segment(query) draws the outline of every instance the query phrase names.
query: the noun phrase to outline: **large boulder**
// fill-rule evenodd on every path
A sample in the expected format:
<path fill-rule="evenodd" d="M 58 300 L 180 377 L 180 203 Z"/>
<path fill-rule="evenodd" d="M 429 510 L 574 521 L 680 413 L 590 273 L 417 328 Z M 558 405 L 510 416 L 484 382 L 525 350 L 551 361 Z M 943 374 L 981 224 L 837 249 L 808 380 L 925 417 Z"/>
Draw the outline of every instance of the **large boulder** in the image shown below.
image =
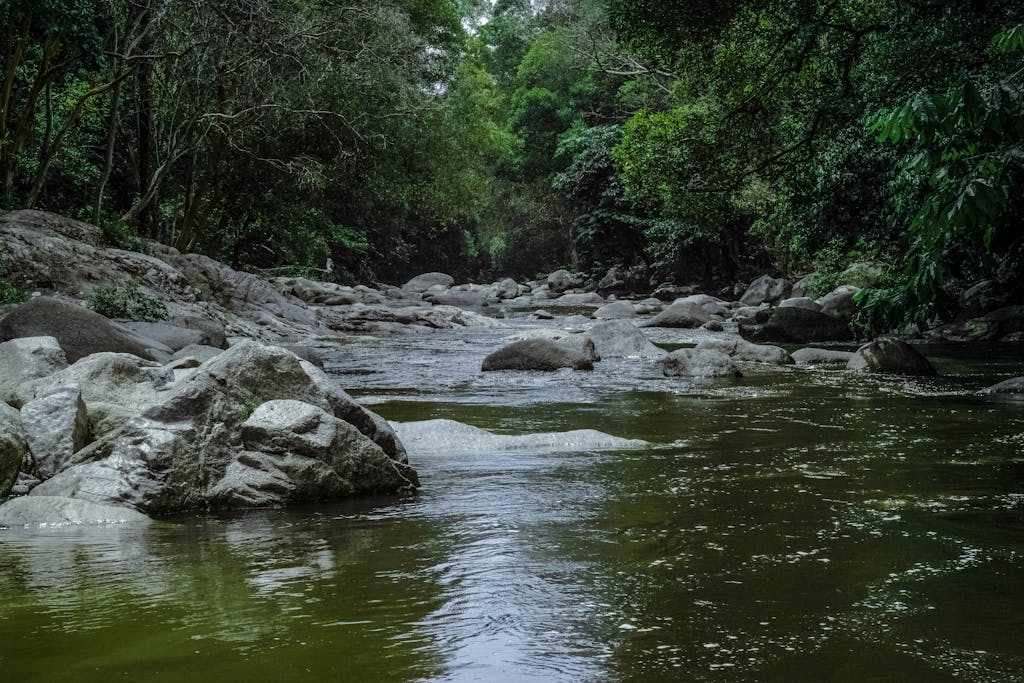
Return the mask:
<path fill-rule="evenodd" d="M 168 358 L 173 351 L 156 341 L 139 336 L 118 325 L 107 318 L 84 307 L 49 297 L 35 297 L 22 304 L 0 322 L 0 341 L 24 337 L 50 336 L 56 338 L 70 363 L 94 353 L 107 352 L 129 353 L 150 360 Z"/>
<path fill-rule="evenodd" d="M 663 375 L 670 377 L 688 377 L 701 378 L 724 377 L 740 377 L 741 374 L 730 356 L 715 350 L 707 349 L 681 349 L 666 356 L 662 363 Z"/>
<path fill-rule="evenodd" d="M 19 411 L 0 401 L 0 499 L 6 497 L 17 478 L 19 472 L 29 456 L 29 452 L 27 443 L 20 419 Z"/>
<path fill-rule="evenodd" d="M 985 389 L 980 393 L 991 395 L 1024 395 L 1024 377 L 1015 377 L 996 384 Z"/>
<path fill-rule="evenodd" d="M 590 328 L 584 335 L 587 339 L 591 340 L 600 358 L 662 358 L 667 354 L 664 350 L 656 346 L 633 324 L 626 320 L 616 320 L 597 324 Z"/>
<path fill-rule="evenodd" d="M 572 307 L 595 306 L 601 306 L 606 301 L 598 294 L 591 291 L 586 293 L 568 293 L 564 294 L 550 302 L 549 305 L 553 307 Z"/>
<path fill-rule="evenodd" d="M 794 361 L 797 365 L 805 365 L 846 366 L 854 354 L 852 352 L 806 347 L 793 352 L 792 357 Z"/>
<path fill-rule="evenodd" d="M 409 467 L 390 458 L 376 445 L 352 425 L 313 405 L 291 400 L 277 400 L 261 404 L 241 425 L 243 450 L 228 464 L 224 475 L 210 490 L 206 497 L 217 507 L 264 507 L 374 493 L 390 493 L 415 489 L 418 484 L 415 472 Z"/>
<path fill-rule="evenodd" d="M 778 365 L 788 365 L 794 362 L 792 357 L 783 349 L 777 346 L 753 344 L 742 339 L 732 338 L 716 338 L 703 340 L 695 347 L 700 350 L 709 349 L 723 353 L 738 361 L 754 362 Z"/>
<path fill-rule="evenodd" d="M 881 337 L 859 348 L 847 364 L 847 369 L 859 372 L 871 372 L 916 375 L 936 375 L 936 370 L 923 355 L 907 343 L 891 337 Z"/>
<path fill-rule="evenodd" d="M 297 401 L 316 408 L 319 422 L 337 430 L 337 425 L 321 413 L 351 425 L 346 438 L 356 439 L 360 453 L 368 449 L 401 465 L 357 425 L 345 421 L 334 409 L 344 397 L 327 395 L 309 375 L 317 369 L 284 349 L 244 341 L 208 361 L 166 390 L 158 403 L 76 454 L 76 463 L 34 489 L 30 495 L 46 495 L 86 499 L 94 503 L 123 505 L 151 513 L 233 505 L 264 504 L 275 485 L 268 479 L 252 479 L 261 468 L 272 473 L 280 494 L 273 504 L 295 500 L 330 498 L 339 495 L 334 477 L 319 478 L 324 488 L 318 492 L 310 490 L 310 472 L 327 473 L 323 466 L 303 463 L 294 472 L 304 483 L 283 484 L 279 476 L 287 476 L 295 460 L 270 444 L 265 452 L 244 425 L 258 407 L 272 401 Z M 315 458 L 329 464 L 345 457 L 345 453 L 321 452 Z M 404 490 L 416 475 L 403 470 L 404 483 L 392 480 Z M 245 490 L 263 492 L 247 504 Z"/>
<path fill-rule="evenodd" d="M 513 299 L 519 296 L 519 286 L 516 281 L 510 278 L 505 278 L 496 283 L 494 287 L 494 296 L 502 300 Z"/>
<path fill-rule="evenodd" d="M 0 506 L 0 526 L 12 527 L 100 525 L 113 524 L 144 524 L 150 521 L 147 516 L 135 510 L 123 507 L 97 504 L 85 500 L 60 497 L 40 496 L 22 496 L 8 501 Z"/>
<path fill-rule="evenodd" d="M 684 328 L 698 328 L 713 318 L 702 306 L 688 301 L 681 300 L 675 302 L 643 326 L 647 327 Z"/>
<path fill-rule="evenodd" d="M 852 319 L 857 309 L 857 303 L 854 297 L 862 290 L 854 285 L 843 285 L 833 290 L 816 301 L 822 313 L 831 317 L 848 322 Z"/>
<path fill-rule="evenodd" d="M 812 275 L 808 275 L 801 278 L 794 283 L 790 293 L 790 296 L 794 298 L 803 298 L 807 296 L 811 289 L 813 277 Z"/>
<path fill-rule="evenodd" d="M 89 437 L 89 426 L 88 415 L 79 388 L 75 386 L 67 386 L 41 398 L 26 403 L 21 410 L 21 419 L 27 442 L 35 464 L 35 475 L 42 479 L 50 478 L 71 462 L 74 455 L 87 444 Z"/>
<path fill-rule="evenodd" d="M 770 317 L 762 324 L 740 324 L 739 331 L 744 338 L 753 342 L 798 343 L 851 340 L 853 335 L 847 322 L 821 313 L 800 308 L 776 308 L 771 311 Z"/>
<path fill-rule="evenodd" d="M 785 299 L 779 303 L 779 308 L 802 308 L 818 312 L 822 311 L 822 305 L 807 297 L 795 297 L 793 298 Z"/>
<path fill-rule="evenodd" d="M 403 285 L 402 289 L 410 292 L 423 293 L 435 286 L 439 286 L 446 289 L 452 286 L 455 281 L 453 277 L 444 273 L 436 272 L 432 272 L 419 275 L 413 278 Z"/>
<path fill-rule="evenodd" d="M 560 269 L 549 274 L 546 281 L 549 292 L 560 293 L 581 286 L 583 282 L 583 278 L 564 269 Z"/>
<path fill-rule="evenodd" d="M 619 265 L 614 265 L 609 270 L 599 281 L 596 287 L 596 291 L 603 294 L 607 294 L 611 292 L 623 290 L 626 286 L 626 273 L 624 268 Z"/>
<path fill-rule="evenodd" d="M 678 299 L 675 303 L 685 303 L 692 304 L 702 307 L 708 314 L 724 317 L 728 316 L 730 312 L 724 301 L 708 294 L 694 294 Z"/>
<path fill-rule="evenodd" d="M 768 275 L 763 275 L 750 284 L 741 297 L 740 302 L 747 306 L 758 306 L 763 303 L 776 304 L 787 297 L 791 291 L 791 285 L 785 280 L 781 278 L 773 278 Z"/>
<path fill-rule="evenodd" d="M 429 300 L 436 305 L 470 309 L 486 307 L 487 301 L 485 295 L 479 292 L 473 291 L 445 291 L 435 294 L 428 295 Z"/>
<path fill-rule="evenodd" d="M 203 343 L 206 336 L 202 331 L 183 327 L 165 322 L 120 322 L 120 326 L 139 336 L 157 341 L 175 352 L 190 345 Z"/>
<path fill-rule="evenodd" d="M 545 339 L 532 339 L 515 342 L 494 352 L 486 357 L 482 365 L 482 371 L 518 370 L 529 371 L 554 371 L 564 368 L 570 368 L 576 370 L 593 370 L 593 362 L 590 355 L 563 343 Z"/>
<path fill-rule="evenodd" d="M 54 336 L 20 338 L 0 343 L 0 402 L 9 402 L 13 400 L 15 391 L 24 382 L 48 376 L 63 369 L 68 365 L 66 356 Z"/>
<path fill-rule="evenodd" d="M 604 320 L 615 320 L 633 318 L 639 316 L 633 305 L 630 301 L 621 300 L 609 303 L 596 310 L 592 315 L 593 319 Z"/>

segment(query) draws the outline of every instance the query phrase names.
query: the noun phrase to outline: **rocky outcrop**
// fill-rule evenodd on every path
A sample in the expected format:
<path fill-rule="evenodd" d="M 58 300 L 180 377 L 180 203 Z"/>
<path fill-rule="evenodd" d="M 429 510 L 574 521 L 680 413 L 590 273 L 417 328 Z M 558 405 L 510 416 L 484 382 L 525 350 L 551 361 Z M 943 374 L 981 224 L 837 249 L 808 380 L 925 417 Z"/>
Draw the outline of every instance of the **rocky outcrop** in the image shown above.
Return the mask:
<path fill-rule="evenodd" d="M 176 382 L 148 396 L 149 406 L 74 455 L 71 464 L 37 486 L 30 495 L 81 499 L 104 505 L 120 505 L 150 513 L 224 506 L 281 505 L 300 500 L 319 500 L 357 493 L 405 491 L 416 485 L 415 472 L 404 463 L 406 456 L 388 424 L 356 405 L 345 393 L 323 385 L 319 369 L 283 349 L 244 341 L 198 367 Z M 279 400 L 309 407 L 282 411 L 268 407 L 260 414 L 267 419 L 253 423 L 252 417 L 260 407 Z M 277 435 L 262 445 L 256 435 L 271 423 L 277 424 Z M 363 475 L 373 476 L 365 482 L 358 479 Z"/>
<path fill-rule="evenodd" d="M 759 342 L 806 343 L 811 342 L 852 340 L 853 336 L 848 324 L 842 320 L 817 312 L 800 308 L 777 308 L 772 310 L 767 320 L 761 324 L 740 324 L 739 333 L 748 341 Z"/>
<path fill-rule="evenodd" d="M 741 377 L 740 373 L 731 357 L 719 351 L 708 349 L 682 349 L 667 355 L 662 362 L 663 375 L 670 377 L 711 378 L 722 377 Z"/>
<path fill-rule="evenodd" d="M 66 355 L 54 337 L 26 337 L 0 343 L 0 402 L 10 402 L 14 400 L 15 390 L 25 382 L 48 376 L 68 366 Z"/>
<path fill-rule="evenodd" d="M 860 347 L 847 364 L 847 369 L 859 372 L 870 372 L 915 375 L 934 375 L 938 373 L 926 358 L 909 344 L 891 337 L 882 337 Z"/>
<path fill-rule="evenodd" d="M 518 370 L 523 371 L 554 371 L 564 368 L 579 370 L 593 370 L 592 356 L 568 345 L 547 339 L 530 339 L 513 343 L 487 356 L 482 365 L 482 371 Z"/>
<path fill-rule="evenodd" d="M 697 350 L 714 350 L 732 357 L 736 361 L 761 363 L 777 365 L 788 365 L 794 362 L 792 357 L 783 349 L 777 346 L 753 344 L 742 339 L 731 338 L 703 339 L 697 346 Z"/>
<path fill-rule="evenodd" d="M 117 352 L 128 353 L 147 359 L 169 358 L 173 350 L 156 341 L 139 336 L 120 326 L 101 315 L 80 306 L 49 297 L 35 297 L 21 305 L 0 321 L 0 340 L 10 340 L 15 338 L 48 336 L 56 339 L 68 360 L 72 362 L 91 354 L 103 352 Z"/>

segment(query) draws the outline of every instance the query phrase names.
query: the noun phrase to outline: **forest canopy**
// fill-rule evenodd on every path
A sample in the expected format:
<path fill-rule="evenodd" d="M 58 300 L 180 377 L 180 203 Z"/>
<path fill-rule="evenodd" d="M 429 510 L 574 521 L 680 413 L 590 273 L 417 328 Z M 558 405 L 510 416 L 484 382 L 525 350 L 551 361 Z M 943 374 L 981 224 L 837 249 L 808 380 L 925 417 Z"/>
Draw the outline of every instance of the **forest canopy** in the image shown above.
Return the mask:
<path fill-rule="evenodd" d="M 534 274 L 565 266 L 597 274 L 619 265 L 639 289 L 666 282 L 720 285 L 766 272 L 814 274 L 817 288 L 853 262 L 876 262 L 885 276 L 861 296 L 867 322 L 879 329 L 939 314 L 959 292 L 982 278 L 1020 284 L 1022 267 L 1021 214 L 1024 12 L 1015 1 L 944 3 L 931 0 L 733 0 L 718 3 L 639 0 L 342 0 L 9 0 L 0 7 L 0 168 L 2 208 L 43 208 L 98 223 L 113 242 L 129 246 L 137 235 L 210 255 L 240 267 L 351 280 L 396 280 L 423 270 L 445 270 L 463 277 Z"/>

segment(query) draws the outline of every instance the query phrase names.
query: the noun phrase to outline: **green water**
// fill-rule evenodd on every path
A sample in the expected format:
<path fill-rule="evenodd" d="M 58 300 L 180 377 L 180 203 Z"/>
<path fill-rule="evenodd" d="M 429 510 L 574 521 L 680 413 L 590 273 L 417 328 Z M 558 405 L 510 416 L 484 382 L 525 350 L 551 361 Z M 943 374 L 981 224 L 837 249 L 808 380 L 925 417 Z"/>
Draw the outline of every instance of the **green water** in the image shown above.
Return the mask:
<path fill-rule="evenodd" d="M 9 681 L 687 681 L 691 680 L 1024 681 L 1024 402 L 983 400 L 974 391 L 1024 368 L 1019 346 L 965 352 L 945 347 L 928 350 L 944 375 L 935 379 L 857 378 L 836 372 L 786 369 L 750 372 L 738 382 L 692 385 L 658 378 L 656 366 L 633 362 L 603 363 L 594 374 L 544 376 L 480 375 L 475 370 L 499 333 L 349 344 L 331 360 L 337 378 L 391 420 L 453 419 L 508 434 L 588 428 L 653 442 L 652 448 L 619 452 L 485 452 L 413 456 L 424 484 L 417 498 L 164 521 L 148 528 L 85 528 L 0 531 L 0 672 Z"/>

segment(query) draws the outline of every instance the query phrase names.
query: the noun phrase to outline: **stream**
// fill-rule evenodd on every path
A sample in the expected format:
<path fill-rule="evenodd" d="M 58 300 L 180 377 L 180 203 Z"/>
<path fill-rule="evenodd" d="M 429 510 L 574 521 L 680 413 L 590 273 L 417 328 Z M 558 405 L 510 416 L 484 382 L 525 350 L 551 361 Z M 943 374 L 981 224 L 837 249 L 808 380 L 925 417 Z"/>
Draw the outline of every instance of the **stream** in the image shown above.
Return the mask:
<path fill-rule="evenodd" d="M 144 527 L 80 527 L 0 531 L 0 670 L 7 681 L 565 681 L 822 680 L 847 681 L 1022 681 L 1024 672 L 1024 401 L 979 397 L 977 390 L 1024 371 L 1024 350 L 1018 345 L 922 346 L 941 374 L 933 379 L 856 376 L 837 370 L 745 366 L 742 380 L 702 382 L 663 378 L 656 362 L 605 360 L 591 373 L 479 373 L 480 361 L 518 328 L 541 324 L 518 317 L 508 327 L 349 339 L 328 356 L 326 369 L 370 408 L 398 424 L 424 486 L 417 496 L 224 515 L 179 517 Z M 698 341 L 703 330 L 651 330 L 652 340 L 671 349 Z M 580 324 L 563 316 L 548 325 Z"/>

